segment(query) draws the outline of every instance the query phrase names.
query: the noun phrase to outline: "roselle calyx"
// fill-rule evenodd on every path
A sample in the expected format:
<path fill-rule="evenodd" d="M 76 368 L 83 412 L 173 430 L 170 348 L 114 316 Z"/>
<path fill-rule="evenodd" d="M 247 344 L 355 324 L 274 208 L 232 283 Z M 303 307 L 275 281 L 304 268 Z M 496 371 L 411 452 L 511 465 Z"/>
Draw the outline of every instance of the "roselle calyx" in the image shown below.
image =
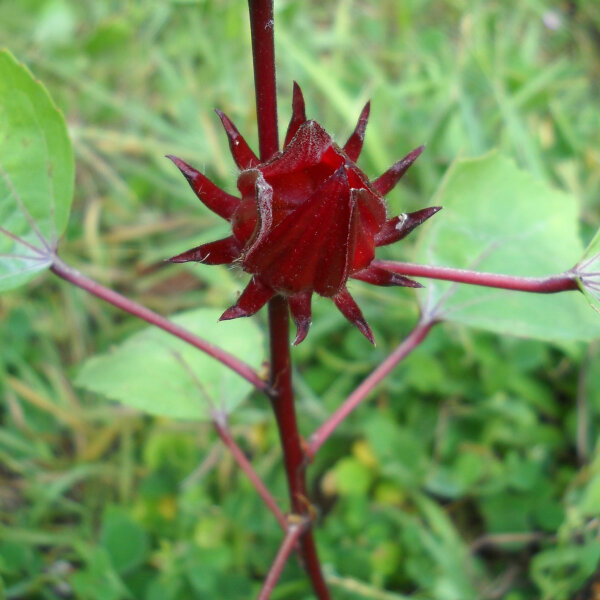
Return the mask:
<path fill-rule="evenodd" d="M 431 207 L 388 219 L 383 196 L 391 190 L 421 153 L 424 147 L 417 148 L 372 182 L 355 163 L 361 151 L 370 109 L 369 103 L 364 107 L 354 131 L 344 146 L 340 148 L 317 122 L 306 119 L 304 100 L 299 86 L 294 84 L 292 117 L 285 138 L 283 150 L 264 163 L 260 161 L 226 115 L 217 111 L 227 134 L 233 158 L 241 172 L 237 184 L 241 197 L 232 196 L 216 186 L 202 174 L 179 158 L 168 156 L 181 171 L 200 200 L 211 210 L 232 224 L 232 236 L 199 246 L 171 258 L 171 262 L 200 262 L 208 264 L 239 264 L 252 278 L 235 305 L 224 312 L 220 320 L 249 316 L 257 312 L 276 294 L 286 297 L 297 329 L 296 345 L 306 337 L 311 323 L 311 300 L 313 292 L 331 298 L 340 311 L 373 343 L 373 335 L 360 309 L 346 288 L 347 280 L 351 278 L 382 286 L 422 287 L 418 283 L 403 276 L 372 265 L 376 247 L 399 241 L 441 208 Z"/>

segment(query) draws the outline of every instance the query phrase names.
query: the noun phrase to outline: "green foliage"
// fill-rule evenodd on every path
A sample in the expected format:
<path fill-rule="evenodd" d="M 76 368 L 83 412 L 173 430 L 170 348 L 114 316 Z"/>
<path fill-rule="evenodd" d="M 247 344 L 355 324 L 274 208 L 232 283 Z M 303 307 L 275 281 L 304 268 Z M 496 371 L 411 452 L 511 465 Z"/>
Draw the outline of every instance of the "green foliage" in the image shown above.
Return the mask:
<path fill-rule="evenodd" d="M 35 274 L 49 266 L 51 259 L 49 246 L 53 246 L 66 227 L 73 195 L 74 169 L 73 151 L 63 116 L 53 103 L 46 90 L 7 50 L 1 50 L 0 55 L 0 203 L 0 224 L 3 229 L 0 233 L 0 290 L 11 289 L 29 281 Z"/>
<path fill-rule="evenodd" d="M 147 532 L 122 508 L 109 506 L 105 511 L 103 519 L 100 537 L 100 542 L 109 555 L 112 564 L 118 573 L 122 574 L 135 569 L 147 560 L 149 552 L 149 540 Z"/>
<path fill-rule="evenodd" d="M 110 600 L 131 599 L 132 595 L 118 575 L 113 565 L 109 552 L 103 548 L 96 548 L 90 551 L 85 567 L 73 574 L 69 582 L 75 594 L 79 597 L 95 600 L 105 599 Z"/>
<path fill-rule="evenodd" d="M 580 287 L 591 305 L 596 311 L 600 312 L 600 229 L 590 243 L 577 267 L 577 272 L 579 277 Z"/>
<path fill-rule="evenodd" d="M 571 598 L 597 568 L 600 406 L 600 356 L 594 343 L 588 351 L 574 341 L 553 345 L 447 324 L 435 331 L 323 448 L 310 471 L 323 513 L 317 538 L 335 600 L 480 599 L 530 600 Z M 202 597 L 246 600 L 255 596 L 278 546 L 281 532 L 206 424 L 146 416 L 70 386 L 85 359 L 124 343 L 140 324 L 74 289 L 49 283 L 0 296 L 0 395 L 4 401 L 0 434 L 0 575 L 7 598 L 179 600 Z M 167 315 L 206 306 L 223 311 L 246 281 L 230 270 L 204 266 L 160 268 L 164 258 L 223 233 L 163 154 L 180 154 L 233 193 L 235 174 L 213 106 L 227 111 L 250 142 L 256 134 L 245 2 L 136 2 L 25 0 L 0 3 L 4 41 L 46 84 L 68 119 L 79 167 L 73 215 L 60 253 L 103 281 Z M 473 158 L 497 147 L 540 182 L 578 198 L 585 239 L 591 239 L 599 221 L 597 97 L 590 82 L 597 80 L 599 16 L 595 1 L 573 3 L 573 15 L 554 7 L 561 25 L 554 31 L 544 25 L 545 7 L 533 0 L 515 3 L 434 0 L 349 2 L 276 2 L 281 123 L 287 122 L 292 79 L 302 83 L 310 113 L 344 140 L 368 96 L 374 101 L 361 166 L 374 177 L 414 147 L 427 142 L 427 150 L 389 198 L 391 214 L 426 206 L 455 156 Z M 381 290 L 355 283 L 354 290 L 375 332 L 379 347 L 371 350 L 326 301 L 315 300 L 312 334 L 295 351 L 301 430 L 309 433 L 407 333 L 417 317 L 414 298 L 408 290 Z M 233 420 L 234 433 L 277 498 L 287 499 L 268 403 L 258 400 L 240 405 Z M 312 596 L 299 566 L 291 560 L 273 600 L 309 600 Z M 407 259 L 414 251 L 410 240 L 378 251 L 380 257 Z M 120 524 L 133 535 L 122 550 L 111 540 Z M 545 213 L 544 197 L 528 197 L 527 214 Z M 573 266 L 572 248 L 550 270 Z M 551 224 L 555 231 L 574 231 L 572 207 L 565 225 Z M 448 207 L 434 218 L 436 228 L 451 214 Z M 531 177 L 517 171 L 518 180 L 532 187 Z M 488 202 L 486 194 L 473 200 L 472 209 Z M 502 160 L 497 168 L 515 170 Z"/>
<path fill-rule="evenodd" d="M 583 251 L 578 232 L 578 208 L 576 199 L 537 180 L 497 153 L 492 153 L 482 158 L 458 161 L 447 173 L 432 203 L 444 206 L 444 211 L 421 236 L 417 257 L 420 263 L 524 276 L 547 276 L 569 270 L 574 266 Z M 475 286 L 459 286 L 448 282 L 430 281 L 421 294 L 423 310 L 450 321 L 481 328 L 505 335 L 514 335 L 545 340 L 591 340 L 600 336 L 600 319 L 588 308 L 579 294 L 559 294 L 551 296 L 494 290 L 483 290 Z"/>
<path fill-rule="evenodd" d="M 76 379 L 77 385 L 151 414 L 181 419 L 210 420 L 212 406 L 229 414 L 252 389 L 251 385 L 220 363 L 186 343 L 161 330 L 149 328 L 136 334 L 105 355 L 90 358 L 83 366 Z M 261 364 L 262 335 L 253 320 L 246 319 L 240 323 L 218 322 L 221 311 L 209 309 L 199 309 L 172 318 L 175 323 L 257 367 Z"/>

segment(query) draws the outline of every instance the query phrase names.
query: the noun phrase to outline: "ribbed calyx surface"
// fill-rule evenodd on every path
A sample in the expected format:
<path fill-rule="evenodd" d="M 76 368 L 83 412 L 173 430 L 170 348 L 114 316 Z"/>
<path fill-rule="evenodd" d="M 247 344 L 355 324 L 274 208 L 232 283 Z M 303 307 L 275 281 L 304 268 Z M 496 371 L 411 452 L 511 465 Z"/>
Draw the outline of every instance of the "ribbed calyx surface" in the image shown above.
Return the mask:
<path fill-rule="evenodd" d="M 180 159 L 169 156 L 182 172 L 196 194 L 208 208 L 232 224 L 232 236 L 199 246 L 171 258 L 172 263 L 194 261 L 209 264 L 238 264 L 252 277 L 236 303 L 221 316 L 223 320 L 253 315 L 276 294 L 286 297 L 297 329 L 296 345 L 305 338 L 311 322 L 311 298 L 313 293 L 332 298 L 339 310 L 373 343 L 372 333 L 359 308 L 345 286 L 350 277 L 376 285 L 420 287 L 419 283 L 371 264 L 377 247 L 397 242 L 440 209 L 436 206 L 388 219 L 383 196 L 392 189 L 424 149 L 418 148 L 399 161 L 374 181 L 370 181 L 356 163 L 361 151 L 370 109 L 369 103 L 364 107 L 354 131 L 343 147 L 338 146 L 318 123 L 306 119 L 304 101 L 300 87 L 294 83 L 293 111 L 282 151 L 266 162 L 261 163 L 229 118 L 217 110 L 227 134 L 232 154 L 240 172 L 237 184 L 241 197 L 232 196 L 217 187 L 198 171 Z"/>

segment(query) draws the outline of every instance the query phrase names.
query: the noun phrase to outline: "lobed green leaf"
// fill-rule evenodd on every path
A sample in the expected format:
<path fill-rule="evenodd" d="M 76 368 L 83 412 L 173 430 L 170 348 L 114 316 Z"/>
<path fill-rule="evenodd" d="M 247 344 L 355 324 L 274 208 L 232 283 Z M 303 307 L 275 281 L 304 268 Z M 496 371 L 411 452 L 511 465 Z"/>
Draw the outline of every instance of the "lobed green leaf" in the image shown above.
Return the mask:
<path fill-rule="evenodd" d="M 28 281 L 38 272 L 50 266 L 57 239 L 63 233 L 67 223 L 73 195 L 74 179 L 74 157 L 64 118 L 41 83 L 35 79 L 27 68 L 16 60 L 8 50 L 1 50 L 0 56 L 0 290 L 11 289 Z"/>
<path fill-rule="evenodd" d="M 578 228 L 578 207 L 575 197 L 551 187 L 518 168 L 514 162 L 496 152 L 491 152 L 481 158 L 458 160 L 446 175 L 433 202 L 445 209 L 423 232 L 418 249 L 418 262 L 520 276 L 551 276 L 571 269 L 583 253 Z M 551 341 L 590 340 L 600 336 L 600 320 L 590 311 L 581 295 L 574 292 L 546 295 L 501 290 L 429 280 L 420 294 L 422 308 L 447 320 L 503 334 Z"/>

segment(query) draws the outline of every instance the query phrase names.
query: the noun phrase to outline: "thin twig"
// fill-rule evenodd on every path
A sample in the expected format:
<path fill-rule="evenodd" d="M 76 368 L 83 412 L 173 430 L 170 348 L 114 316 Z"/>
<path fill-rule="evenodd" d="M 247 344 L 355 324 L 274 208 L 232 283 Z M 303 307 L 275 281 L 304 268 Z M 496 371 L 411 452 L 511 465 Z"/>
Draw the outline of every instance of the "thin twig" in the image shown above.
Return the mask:
<path fill-rule="evenodd" d="M 290 523 L 287 527 L 286 535 L 285 536 L 264 582 L 260 593 L 257 600 L 268 600 L 276 584 L 287 561 L 297 542 L 304 530 L 308 525 L 308 521 L 301 521 L 297 523 Z"/>
<path fill-rule="evenodd" d="M 346 399 L 341 405 L 309 438 L 308 451 L 309 456 L 313 456 L 334 431 L 360 403 L 362 403 L 378 384 L 409 354 L 424 340 L 436 321 L 428 320 L 421 320 L 409 335 Z"/>
<path fill-rule="evenodd" d="M 180 484 L 181 489 L 186 490 L 197 484 L 215 467 L 219 464 L 224 452 L 223 445 L 218 441 L 216 441 L 206 453 L 202 461 Z"/>
<path fill-rule="evenodd" d="M 149 323 L 162 329 L 202 351 L 240 375 L 257 389 L 270 395 L 270 385 L 262 379 L 254 369 L 244 362 L 215 345 L 192 333 L 155 312 L 140 304 L 127 298 L 116 292 L 87 277 L 58 258 L 56 258 L 50 270 L 60 277 L 119 308 Z"/>
<path fill-rule="evenodd" d="M 510 290 L 537 293 L 557 293 L 561 292 L 579 290 L 576 273 L 572 271 L 546 277 L 524 277 L 473 271 L 455 268 L 380 260 L 371 264 L 407 276 L 422 277 L 449 281 L 460 283 L 505 289 Z"/>
<path fill-rule="evenodd" d="M 230 451 L 238 465 L 246 475 L 258 493 L 265 504 L 273 514 L 284 531 L 288 528 L 288 523 L 286 518 L 272 495 L 266 487 L 262 480 L 256 472 L 242 450 L 232 437 L 228 425 L 226 415 L 222 412 L 214 412 L 212 416 L 214 426 L 219 436 L 224 444 Z"/>
<path fill-rule="evenodd" d="M 469 549 L 471 553 L 476 553 L 485 548 L 493 548 L 510 544 L 531 544 L 546 540 L 553 539 L 553 536 L 540 532 L 518 532 L 514 533 L 490 534 L 483 535 L 473 541 L 470 545 Z"/>

